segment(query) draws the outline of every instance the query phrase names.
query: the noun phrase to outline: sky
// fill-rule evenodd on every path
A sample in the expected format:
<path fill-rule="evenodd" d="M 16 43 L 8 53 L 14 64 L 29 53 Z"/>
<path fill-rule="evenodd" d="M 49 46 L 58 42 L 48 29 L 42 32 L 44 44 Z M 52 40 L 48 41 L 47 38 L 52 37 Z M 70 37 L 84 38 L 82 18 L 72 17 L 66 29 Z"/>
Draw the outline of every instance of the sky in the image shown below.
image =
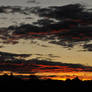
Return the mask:
<path fill-rule="evenodd" d="M 32 0 L 0 0 L 0 54 L 0 59 L 1 59 L 0 63 L 1 69 L 0 67 L 1 74 L 7 72 L 13 72 L 17 75 L 19 74 L 23 74 L 25 75 L 33 73 L 40 76 L 47 76 L 47 78 L 58 79 L 75 78 L 73 77 L 78 76 L 82 79 L 92 79 L 92 49 L 92 20 L 91 22 L 92 16 L 92 1 L 90 0 L 36 0 L 30 1 Z M 32 61 L 30 60 L 36 60 L 39 62 L 37 63 Z M 34 63 L 36 67 L 29 65 Z M 52 63 L 52 61 L 54 63 L 55 63 L 53 68 Z M 25 62 L 29 63 L 25 65 Z M 45 64 L 46 61 L 49 64 Z M 29 67 L 29 71 L 27 67 Z M 82 76 L 86 75 L 86 77 Z M 42 62 L 39 61 L 42 60 Z M 16 67 L 16 69 L 13 68 Z M 22 68 L 25 67 L 24 69 Z"/>
<path fill-rule="evenodd" d="M 90 0 L 76 0 L 78 1 L 74 0 L 56 0 L 58 1 L 54 0 L 37 0 L 35 1 L 40 3 L 30 3 L 28 4 L 27 2 L 32 0 L 0 0 L 0 5 L 16 5 L 27 6 L 31 6 L 31 5 L 35 6 L 33 5 L 38 6 L 36 5 L 46 6 L 51 5 L 49 6 L 56 5 L 62 5 L 74 3 L 83 3 L 90 6 L 92 5 L 92 1 Z"/>

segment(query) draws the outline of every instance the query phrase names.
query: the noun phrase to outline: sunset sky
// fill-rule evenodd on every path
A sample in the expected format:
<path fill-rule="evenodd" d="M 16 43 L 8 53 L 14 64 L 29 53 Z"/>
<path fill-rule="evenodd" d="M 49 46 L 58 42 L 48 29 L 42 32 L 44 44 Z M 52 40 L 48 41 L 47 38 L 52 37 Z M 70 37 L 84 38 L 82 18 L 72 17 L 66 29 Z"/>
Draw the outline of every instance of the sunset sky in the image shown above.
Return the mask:
<path fill-rule="evenodd" d="M 0 74 L 14 72 L 15 75 L 25 75 L 34 74 L 38 76 L 42 76 L 42 78 L 60 79 L 64 79 L 68 78 L 72 79 L 76 76 L 83 80 L 88 79 L 92 79 L 92 0 L 0 0 Z"/>

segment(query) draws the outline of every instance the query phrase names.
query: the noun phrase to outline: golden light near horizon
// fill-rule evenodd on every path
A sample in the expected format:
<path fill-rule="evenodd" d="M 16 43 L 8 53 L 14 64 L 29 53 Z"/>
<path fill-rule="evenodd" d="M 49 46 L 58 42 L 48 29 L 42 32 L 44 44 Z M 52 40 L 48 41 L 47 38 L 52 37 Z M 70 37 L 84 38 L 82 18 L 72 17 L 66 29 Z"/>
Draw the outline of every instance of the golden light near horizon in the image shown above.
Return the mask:
<path fill-rule="evenodd" d="M 4 71 L 0 73 L 0 75 L 5 75 L 3 74 L 11 75 L 11 73 L 15 76 L 25 76 L 25 78 L 23 79 L 30 78 L 31 75 L 33 75 L 37 76 L 41 79 L 46 79 L 59 80 L 64 80 L 64 81 L 68 79 L 72 80 L 73 79 L 77 77 L 81 80 L 83 81 L 88 80 L 92 80 L 92 73 L 90 72 L 60 72 L 54 73 L 55 72 L 50 73 L 52 72 L 48 73 L 50 72 L 45 73 L 47 72 L 39 73 L 32 74 L 26 73 L 27 74 L 23 73 L 19 73 L 8 71 Z"/>

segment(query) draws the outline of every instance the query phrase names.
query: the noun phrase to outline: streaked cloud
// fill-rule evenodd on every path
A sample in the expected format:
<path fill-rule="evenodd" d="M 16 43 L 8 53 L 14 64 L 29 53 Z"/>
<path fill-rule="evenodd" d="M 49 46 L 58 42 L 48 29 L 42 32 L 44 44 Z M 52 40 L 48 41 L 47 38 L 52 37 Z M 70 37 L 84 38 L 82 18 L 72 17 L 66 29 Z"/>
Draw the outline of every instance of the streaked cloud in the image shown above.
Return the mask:
<path fill-rule="evenodd" d="M 0 64 L 0 71 L 10 71 L 24 73 L 29 73 L 33 72 L 31 73 L 35 72 L 33 73 L 42 72 L 55 72 L 53 73 L 58 72 L 71 72 L 75 71 L 80 72 L 85 72 L 83 71 L 88 72 L 92 72 L 92 67 L 88 66 L 85 66 L 80 64 L 64 63 L 51 61 L 43 60 L 32 59 L 30 60 L 25 60 L 26 57 L 32 56 L 32 54 L 15 54 L 3 52 L 0 52 L 0 61 L 1 59 Z M 51 57 L 53 57 L 51 56 L 55 57 L 51 54 L 48 55 Z M 40 53 L 39 55 L 41 56 Z"/>

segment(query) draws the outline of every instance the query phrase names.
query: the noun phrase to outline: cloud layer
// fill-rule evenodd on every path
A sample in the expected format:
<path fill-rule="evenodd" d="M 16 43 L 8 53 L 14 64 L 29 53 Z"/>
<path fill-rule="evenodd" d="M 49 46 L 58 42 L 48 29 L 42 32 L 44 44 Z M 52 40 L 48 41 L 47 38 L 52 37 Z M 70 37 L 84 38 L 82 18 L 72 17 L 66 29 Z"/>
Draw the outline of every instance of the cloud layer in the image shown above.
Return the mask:
<path fill-rule="evenodd" d="M 27 73 L 32 74 L 30 73 L 45 72 L 55 72 L 53 73 L 58 72 L 71 72 L 75 71 L 80 72 L 86 71 L 84 72 L 92 72 L 92 67 L 88 66 L 80 65 L 82 64 L 77 64 L 65 63 L 55 62 L 44 60 L 30 59 L 32 60 L 25 60 L 25 58 L 30 56 L 30 54 L 26 55 L 28 54 L 15 54 L 3 52 L 0 52 L 0 71 L 9 71 L 21 73 Z"/>
<path fill-rule="evenodd" d="M 69 4 L 71 5 L 60 6 L 56 6 L 45 8 L 36 7 L 34 8 L 26 8 L 22 9 L 21 7 L 1 7 L 1 13 L 6 13 L 5 10 L 8 9 L 8 12 L 10 8 L 10 12 L 15 13 L 13 12 L 24 13 L 24 14 L 29 13 L 27 14 L 33 13 L 40 17 L 40 20 L 37 21 L 32 24 L 22 24 L 18 26 L 11 26 L 7 28 L 2 29 L 1 27 L 0 31 L 0 38 L 3 40 L 2 43 L 7 44 L 17 44 L 19 39 L 28 39 L 32 40 L 33 39 L 48 40 L 49 42 L 50 43 L 66 47 L 67 48 L 71 48 L 77 44 L 83 43 L 81 45 L 85 51 L 91 51 L 91 45 L 87 44 L 92 40 L 92 20 L 91 22 L 92 17 L 92 13 L 91 9 L 86 9 L 83 5 L 79 4 Z"/>

